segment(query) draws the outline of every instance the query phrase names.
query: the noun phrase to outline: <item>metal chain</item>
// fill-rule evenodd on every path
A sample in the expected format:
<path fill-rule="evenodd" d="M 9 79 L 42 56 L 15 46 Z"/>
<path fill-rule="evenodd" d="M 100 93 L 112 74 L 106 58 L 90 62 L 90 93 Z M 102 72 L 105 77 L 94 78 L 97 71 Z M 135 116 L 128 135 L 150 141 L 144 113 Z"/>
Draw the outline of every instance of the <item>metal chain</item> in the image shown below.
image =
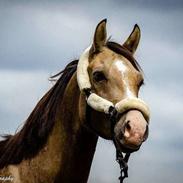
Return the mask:
<path fill-rule="evenodd" d="M 124 179 L 128 177 L 128 163 L 127 165 L 130 155 L 131 154 L 127 153 L 124 158 L 123 155 L 120 151 L 116 149 L 116 160 L 119 164 L 120 168 L 120 178 L 119 176 L 120 183 L 123 183 Z"/>
<path fill-rule="evenodd" d="M 122 153 L 118 148 L 114 138 L 114 127 L 117 121 L 117 117 L 118 113 L 114 107 L 110 107 L 109 110 L 109 118 L 111 122 L 111 131 L 113 136 L 113 140 L 116 150 L 116 160 L 119 164 L 120 168 L 120 178 L 119 176 L 120 183 L 123 183 L 124 179 L 128 177 L 128 162 L 130 155 L 130 153 L 126 153 L 125 157 L 124 158 Z"/>

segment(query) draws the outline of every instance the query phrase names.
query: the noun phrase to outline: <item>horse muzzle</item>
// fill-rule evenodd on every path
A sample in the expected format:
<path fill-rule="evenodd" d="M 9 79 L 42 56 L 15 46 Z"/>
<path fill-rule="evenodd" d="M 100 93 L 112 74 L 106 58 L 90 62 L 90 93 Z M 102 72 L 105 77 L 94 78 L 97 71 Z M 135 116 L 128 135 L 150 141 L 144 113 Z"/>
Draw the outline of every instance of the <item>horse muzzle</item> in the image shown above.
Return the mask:
<path fill-rule="evenodd" d="M 116 144 L 122 152 L 133 152 L 139 150 L 139 149 L 143 142 L 147 139 L 148 135 L 148 128 L 150 112 L 146 104 L 141 100 L 137 98 L 128 98 L 121 101 L 115 105 L 115 107 L 119 114 L 120 114 L 118 118 L 119 119 L 114 126 L 114 139 L 116 143 Z"/>
<path fill-rule="evenodd" d="M 116 124 L 114 128 L 114 140 L 116 141 L 116 145 L 119 147 L 120 151 L 125 152 L 133 152 L 139 150 L 140 147 L 143 142 L 147 139 L 148 135 L 148 124 L 141 112 L 137 110 L 129 110 L 129 111 L 125 113 L 121 116 L 119 121 Z"/>

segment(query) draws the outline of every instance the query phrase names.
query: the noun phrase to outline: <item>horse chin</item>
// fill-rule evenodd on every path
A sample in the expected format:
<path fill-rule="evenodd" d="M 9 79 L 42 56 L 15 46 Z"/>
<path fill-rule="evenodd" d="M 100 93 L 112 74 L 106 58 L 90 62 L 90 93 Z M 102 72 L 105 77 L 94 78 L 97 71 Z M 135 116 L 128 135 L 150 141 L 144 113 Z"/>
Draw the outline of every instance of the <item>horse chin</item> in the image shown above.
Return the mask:
<path fill-rule="evenodd" d="M 138 151 L 140 149 L 141 145 L 137 146 L 135 145 L 131 145 L 129 146 L 125 144 L 120 143 L 117 139 L 115 139 L 116 145 L 119 150 L 124 153 L 132 153 Z"/>

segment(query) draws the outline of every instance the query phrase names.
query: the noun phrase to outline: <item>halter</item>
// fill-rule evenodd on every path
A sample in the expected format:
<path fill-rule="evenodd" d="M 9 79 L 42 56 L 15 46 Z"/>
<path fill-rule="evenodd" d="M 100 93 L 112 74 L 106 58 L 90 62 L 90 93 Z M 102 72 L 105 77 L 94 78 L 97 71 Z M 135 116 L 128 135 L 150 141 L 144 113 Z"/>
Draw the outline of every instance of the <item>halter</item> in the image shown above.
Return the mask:
<path fill-rule="evenodd" d="M 118 115 L 123 113 L 132 109 L 136 109 L 140 111 L 143 115 L 147 122 L 149 121 L 150 113 L 149 109 L 146 103 L 142 100 L 136 97 L 126 98 L 120 101 L 114 105 L 112 102 L 105 99 L 92 92 L 90 80 L 88 73 L 88 68 L 89 62 L 88 57 L 89 59 L 89 51 L 91 47 L 90 45 L 83 53 L 80 57 L 77 68 L 77 80 L 80 91 L 84 93 L 86 97 L 87 104 L 92 108 L 97 111 L 102 112 L 108 115 L 111 123 L 111 130 L 113 138 L 113 140 L 116 150 L 116 161 L 119 163 L 120 167 L 120 175 L 119 180 L 120 178 L 120 183 L 123 183 L 124 178 L 128 177 L 128 165 L 127 165 L 130 154 L 128 153 L 127 153 L 124 158 L 122 153 L 119 149 L 116 143 L 114 136 L 114 128 L 117 122 L 117 117 Z"/>

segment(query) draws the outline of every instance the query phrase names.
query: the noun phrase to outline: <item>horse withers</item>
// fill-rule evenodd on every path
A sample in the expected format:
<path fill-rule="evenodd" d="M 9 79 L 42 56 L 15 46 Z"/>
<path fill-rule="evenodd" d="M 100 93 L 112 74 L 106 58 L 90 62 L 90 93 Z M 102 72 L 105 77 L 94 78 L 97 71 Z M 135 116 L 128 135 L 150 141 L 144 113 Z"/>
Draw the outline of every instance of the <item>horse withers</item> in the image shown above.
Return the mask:
<path fill-rule="evenodd" d="M 48 91 L 38 103 L 26 121 L 22 129 L 14 135 L 8 135 L 0 143 L 0 183 L 5 178 L 7 182 L 20 183 L 71 183 L 75 182 L 80 183 L 86 183 L 88 178 L 92 161 L 95 151 L 98 136 L 114 141 L 115 146 L 120 152 L 131 153 L 138 150 L 143 142 L 147 139 L 148 133 L 149 111 L 148 107 L 145 102 L 138 98 L 139 89 L 143 83 L 143 76 L 141 68 L 133 56 L 139 43 L 140 37 L 140 28 L 136 25 L 124 44 L 120 44 L 107 40 L 106 25 L 106 19 L 97 24 L 92 44 L 81 54 L 80 60 L 75 60 L 68 64 L 65 69 L 55 76 L 60 76 L 53 87 Z"/>

